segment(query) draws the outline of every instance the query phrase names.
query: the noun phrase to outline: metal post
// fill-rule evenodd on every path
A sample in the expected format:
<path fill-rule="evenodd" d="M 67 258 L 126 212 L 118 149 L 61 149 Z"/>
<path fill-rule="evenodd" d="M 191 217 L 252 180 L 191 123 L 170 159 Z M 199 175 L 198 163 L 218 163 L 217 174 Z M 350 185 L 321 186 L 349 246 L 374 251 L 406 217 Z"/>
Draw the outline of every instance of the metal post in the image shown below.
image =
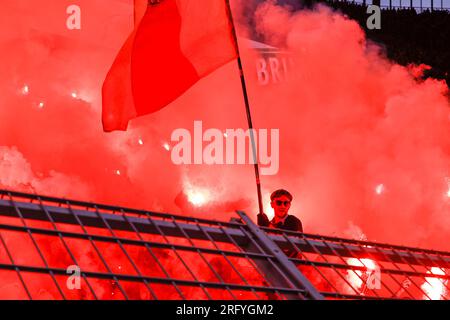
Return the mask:
<path fill-rule="evenodd" d="M 252 148 L 252 153 L 254 164 L 254 168 L 256 181 L 259 213 L 264 213 L 263 209 L 261 188 L 260 179 L 259 167 L 254 134 L 254 130 L 251 116 L 250 107 L 244 74 L 241 58 L 240 57 L 239 46 L 231 8 L 229 0 L 226 0 L 227 10 L 228 8 L 229 19 L 232 29 L 232 34 L 236 48 L 237 54 L 237 60 L 240 76 L 241 83 L 246 111 L 246 113 L 250 135 L 250 137 Z"/>
<path fill-rule="evenodd" d="M 267 253 L 272 255 L 275 257 L 280 268 L 287 275 L 297 288 L 305 289 L 309 296 L 305 297 L 315 300 L 323 300 L 324 296 L 320 293 L 288 258 L 283 252 L 269 237 L 266 233 L 262 230 L 243 212 L 237 211 L 238 214 L 247 226 L 258 243 Z"/>

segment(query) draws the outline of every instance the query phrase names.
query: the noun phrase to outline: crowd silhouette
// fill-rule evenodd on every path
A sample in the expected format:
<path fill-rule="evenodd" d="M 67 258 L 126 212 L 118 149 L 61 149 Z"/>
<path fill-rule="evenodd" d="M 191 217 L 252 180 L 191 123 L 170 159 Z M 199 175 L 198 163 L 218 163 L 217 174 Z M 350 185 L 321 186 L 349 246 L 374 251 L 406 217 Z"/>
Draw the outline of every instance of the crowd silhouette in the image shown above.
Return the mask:
<path fill-rule="evenodd" d="M 403 65 L 407 65 L 411 63 L 418 64 L 425 64 L 432 67 L 425 71 L 423 78 L 431 77 L 436 79 L 445 80 L 450 88 L 450 12 L 445 10 L 425 10 L 419 13 L 415 9 L 407 8 L 384 8 L 381 12 L 381 29 L 369 30 L 366 25 L 367 19 L 371 15 L 367 13 L 367 7 L 361 4 L 343 1 L 332 1 L 321 0 L 310 2 L 306 5 L 311 6 L 319 2 L 324 2 L 336 10 L 340 11 L 352 19 L 357 21 L 366 32 L 368 39 L 381 45 L 385 50 L 386 55 L 392 60 Z"/>

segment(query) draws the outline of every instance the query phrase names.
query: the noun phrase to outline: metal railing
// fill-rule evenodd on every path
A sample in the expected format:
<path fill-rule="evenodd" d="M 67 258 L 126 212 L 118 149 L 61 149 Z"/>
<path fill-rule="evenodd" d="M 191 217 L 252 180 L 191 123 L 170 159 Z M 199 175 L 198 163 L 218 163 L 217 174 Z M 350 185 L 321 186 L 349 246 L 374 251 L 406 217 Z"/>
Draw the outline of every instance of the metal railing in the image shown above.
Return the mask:
<path fill-rule="evenodd" d="M 412 9 L 416 10 L 418 13 L 426 11 L 450 11 L 450 7 L 444 4 L 444 1 L 440 0 L 432 0 L 428 1 L 422 0 L 381 0 L 379 3 L 380 8 L 385 10 Z M 370 0 L 324 0 L 327 2 L 346 2 L 357 5 L 362 5 L 366 6 L 376 4 L 376 1 Z"/>
<path fill-rule="evenodd" d="M 244 212 L 237 212 L 237 217 L 229 222 L 223 222 L 43 196 L 0 190 L 0 298 L 29 299 L 448 299 L 450 253 L 284 231 L 258 227 Z M 79 274 L 71 273 L 76 268 Z"/>

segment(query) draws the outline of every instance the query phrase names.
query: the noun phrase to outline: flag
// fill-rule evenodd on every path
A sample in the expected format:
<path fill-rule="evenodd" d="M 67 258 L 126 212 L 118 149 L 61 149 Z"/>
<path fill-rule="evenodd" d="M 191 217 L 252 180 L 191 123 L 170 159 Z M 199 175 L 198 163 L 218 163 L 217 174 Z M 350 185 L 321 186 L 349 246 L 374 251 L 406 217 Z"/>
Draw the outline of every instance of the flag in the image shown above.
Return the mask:
<path fill-rule="evenodd" d="M 143 6 L 149 0 L 135 0 L 135 28 L 122 47 L 106 77 L 102 90 L 102 119 L 104 131 L 126 130 L 130 119 L 155 112 L 165 107 L 181 95 L 199 80 L 226 63 L 236 58 L 237 54 L 231 23 L 226 0 L 154 0 Z"/>

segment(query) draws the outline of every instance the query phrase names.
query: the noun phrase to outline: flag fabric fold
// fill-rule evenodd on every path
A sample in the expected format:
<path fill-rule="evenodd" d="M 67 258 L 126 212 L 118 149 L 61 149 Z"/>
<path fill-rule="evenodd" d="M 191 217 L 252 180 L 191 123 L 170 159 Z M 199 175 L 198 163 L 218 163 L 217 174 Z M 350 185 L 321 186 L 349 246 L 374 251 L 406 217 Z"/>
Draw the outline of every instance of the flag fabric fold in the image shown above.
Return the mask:
<path fill-rule="evenodd" d="M 155 112 L 163 108 L 175 100 L 203 77 L 237 57 L 237 52 L 233 37 L 232 26 L 225 0 L 159 0 L 155 4 L 143 5 L 148 0 L 135 0 L 135 28 L 121 49 L 106 77 L 102 90 L 103 103 L 102 118 L 104 131 L 126 130 L 129 119 Z"/>

